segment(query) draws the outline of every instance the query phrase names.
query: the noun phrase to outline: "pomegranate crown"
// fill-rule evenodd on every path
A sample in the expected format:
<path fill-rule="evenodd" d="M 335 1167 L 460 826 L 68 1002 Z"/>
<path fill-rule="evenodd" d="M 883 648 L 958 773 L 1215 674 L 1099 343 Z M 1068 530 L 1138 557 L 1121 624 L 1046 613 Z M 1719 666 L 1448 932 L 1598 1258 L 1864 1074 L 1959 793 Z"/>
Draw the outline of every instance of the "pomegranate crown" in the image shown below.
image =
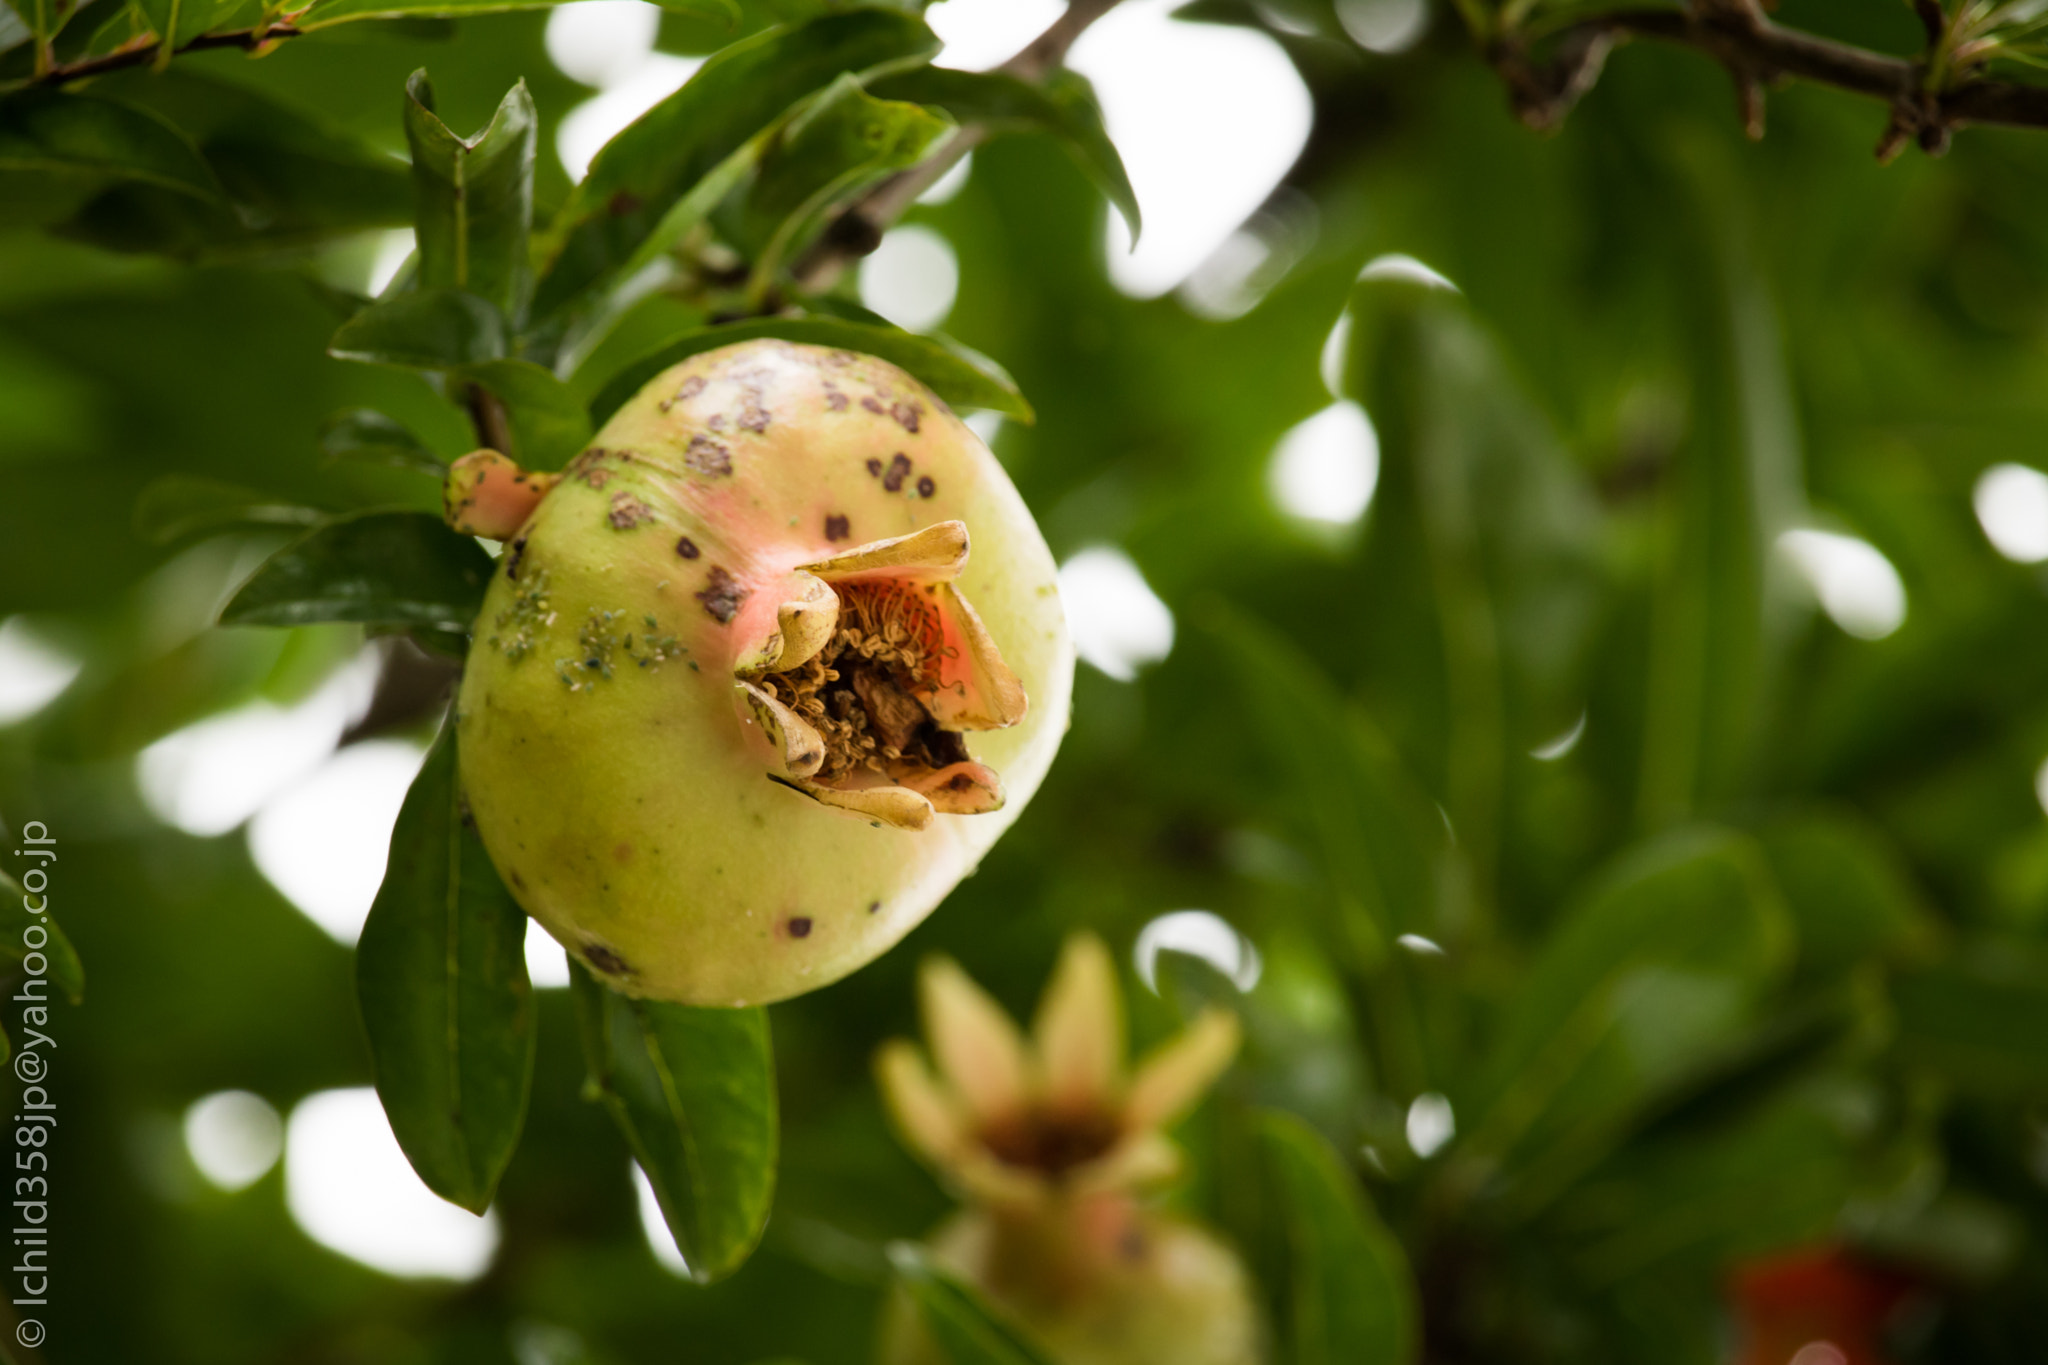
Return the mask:
<path fill-rule="evenodd" d="M 1120 1192 L 1169 1180 L 1179 1173 L 1182 1155 L 1163 1131 L 1185 1114 L 1230 1063 L 1239 1044 L 1238 1019 L 1225 1009 L 1209 1009 L 1126 1074 L 1122 1002 L 1110 953 L 1093 933 L 1077 933 L 1068 939 L 1027 1038 L 1004 1011 L 949 958 L 933 957 L 920 970 L 921 1003 L 930 1056 L 906 1039 L 891 1040 L 878 1052 L 876 1064 L 881 1093 L 903 1139 L 966 1198 L 994 1206 L 1031 1207 L 1058 1196 Z"/>

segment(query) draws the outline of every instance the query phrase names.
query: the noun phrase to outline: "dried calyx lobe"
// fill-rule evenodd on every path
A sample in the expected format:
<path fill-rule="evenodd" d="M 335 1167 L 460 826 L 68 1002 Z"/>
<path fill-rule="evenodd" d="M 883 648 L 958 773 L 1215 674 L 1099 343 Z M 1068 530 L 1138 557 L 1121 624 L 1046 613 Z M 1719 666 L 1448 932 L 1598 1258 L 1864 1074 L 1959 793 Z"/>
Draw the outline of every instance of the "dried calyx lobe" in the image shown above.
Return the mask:
<path fill-rule="evenodd" d="M 764 675 L 761 684 L 819 733 L 826 752 L 816 780 L 828 783 L 867 771 L 888 779 L 911 771 L 935 771 L 969 759 L 962 735 L 941 727 L 922 699 L 935 691 L 935 664 L 944 648 L 942 629 L 935 613 L 912 585 L 887 581 L 846 585 L 841 591 L 839 627 L 821 651 L 791 670 Z"/>

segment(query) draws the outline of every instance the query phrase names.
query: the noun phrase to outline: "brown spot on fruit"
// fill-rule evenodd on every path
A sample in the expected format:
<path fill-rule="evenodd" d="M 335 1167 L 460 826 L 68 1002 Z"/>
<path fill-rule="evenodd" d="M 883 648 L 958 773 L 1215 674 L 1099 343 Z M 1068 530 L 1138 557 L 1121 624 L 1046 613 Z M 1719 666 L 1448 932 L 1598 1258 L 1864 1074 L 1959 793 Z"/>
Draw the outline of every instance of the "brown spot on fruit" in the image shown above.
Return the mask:
<path fill-rule="evenodd" d="M 631 971 L 629 964 L 616 951 L 601 943 L 590 941 L 582 944 L 581 955 L 589 965 L 606 975 L 617 976 L 629 975 Z"/>
<path fill-rule="evenodd" d="M 654 515 L 651 509 L 631 492 L 622 491 L 613 495 L 608 516 L 609 524 L 616 530 L 629 530 L 653 519 Z"/>
<path fill-rule="evenodd" d="M 676 544 L 676 553 L 685 560 L 694 560 L 698 558 L 701 552 L 699 548 L 690 537 L 686 536 L 679 538 Z"/>
<path fill-rule="evenodd" d="M 686 401 L 696 397 L 703 392 L 706 387 L 706 380 L 700 376 L 691 376 L 683 382 L 677 391 L 676 396 L 677 401 Z"/>
<path fill-rule="evenodd" d="M 890 493 L 900 492 L 905 480 L 911 471 L 912 463 L 905 455 L 899 452 L 893 456 L 883 479 L 883 487 Z"/>
<path fill-rule="evenodd" d="M 929 475 L 920 478 L 917 483 L 916 488 L 919 495 L 926 498 L 930 498 L 935 494 L 936 488 L 935 480 Z"/>
<path fill-rule="evenodd" d="M 611 471 L 603 467 L 602 462 L 610 453 L 603 448 L 594 446 L 581 453 L 569 467 L 569 476 L 579 479 L 594 489 L 602 489 L 611 477 Z"/>
<path fill-rule="evenodd" d="M 914 434 L 918 432 L 922 410 L 921 406 L 905 401 L 898 401 L 891 406 L 890 415 L 908 432 Z"/>
<path fill-rule="evenodd" d="M 702 435 L 691 437 L 684 455 L 684 463 L 691 471 L 707 477 L 721 477 L 730 475 L 733 470 L 730 450 L 725 445 Z"/>
<path fill-rule="evenodd" d="M 827 390 L 826 399 L 829 409 L 835 412 L 845 411 L 849 405 L 848 395 L 836 390 Z"/>
<path fill-rule="evenodd" d="M 825 517 L 824 530 L 826 538 L 830 541 L 841 541 L 850 537 L 850 520 L 846 515 L 833 514 Z"/>
<path fill-rule="evenodd" d="M 865 461 L 865 466 L 869 474 L 874 477 L 880 477 L 883 471 L 883 462 L 878 458 L 871 457 Z"/>
<path fill-rule="evenodd" d="M 614 859 L 621 863 L 629 863 L 633 855 L 633 849 L 630 843 L 621 843 L 616 845 L 612 851 Z"/>
<path fill-rule="evenodd" d="M 799 939 L 808 937 L 813 927 L 813 921 L 808 917 L 793 917 L 787 922 L 788 930 L 791 936 Z"/>
<path fill-rule="evenodd" d="M 739 587 L 732 575 L 722 567 L 715 566 L 710 571 L 707 588 L 694 595 L 702 602 L 707 613 L 722 624 L 729 624 L 749 593 Z"/>
<path fill-rule="evenodd" d="M 759 395 L 750 396 L 749 405 L 742 410 L 736 420 L 740 428 L 757 433 L 765 431 L 770 422 L 770 416 L 767 410 L 759 404 Z"/>
<path fill-rule="evenodd" d="M 873 900 L 867 908 L 867 913 L 871 915 L 875 914 L 879 912 L 882 904 L 880 900 Z"/>
<path fill-rule="evenodd" d="M 510 580 L 516 581 L 525 553 L 528 540 L 527 534 L 523 532 L 511 543 L 510 549 L 505 557 L 506 569 L 506 577 Z"/>
<path fill-rule="evenodd" d="M 879 399 L 871 395 L 864 397 L 861 401 L 862 407 L 872 413 L 879 415 L 885 413 L 886 409 Z"/>

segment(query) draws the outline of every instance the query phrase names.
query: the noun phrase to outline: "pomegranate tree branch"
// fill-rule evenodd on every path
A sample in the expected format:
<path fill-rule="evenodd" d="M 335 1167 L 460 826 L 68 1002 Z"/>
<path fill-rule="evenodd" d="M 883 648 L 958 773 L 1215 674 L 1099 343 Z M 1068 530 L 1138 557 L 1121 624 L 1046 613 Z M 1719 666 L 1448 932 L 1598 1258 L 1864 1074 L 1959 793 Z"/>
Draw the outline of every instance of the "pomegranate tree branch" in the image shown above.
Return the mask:
<path fill-rule="evenodd" d="M 1686 8 L 1631 8 L 1577 20 L 1543 40 L 1540 59 L 1516 35 L 1498 37 L 1489 42 L 1487 56 L 1506 83 L 1517 116 L 1538 130 L 1556 127 L 1597 80 L 1602 63 L 1616 45 L 1636 38 L 1693 48 L 1720 63 L 1734 79 L 1745 125 L 1752 138 L 1763 135 L 1763 88 L 1797 78 L 1887 102 L 1891 117 L 1877 151 L 1887 160 L 1912 139 L 1935 155 L 1945 150 L 1952 130 L 1967 123 L 2048 128 L 2048 88 L 1969 75 L 1944 83 L 1929 81 L 1926 60 L 1894 57 L 1780 26 L 1767 19 L 1751 0 L 1696 0 Z M 1929 23 L 1930 44 L 1940 42 L 1939 28 Z"/>
<path fill-rule="evenodd" d="M 38 85 L 59 85 L 121 69 L 148 64 L 162 59 L 164 44 L 159 40 L 51 67 L 35 76 L 31 83 Z M 254 51 L 279 41 L 298 36 L 304 31 L 285 22 L 238 30 L 203 34 L 171 50 L 174 55 L 203 50 L 226 48 Z"/>

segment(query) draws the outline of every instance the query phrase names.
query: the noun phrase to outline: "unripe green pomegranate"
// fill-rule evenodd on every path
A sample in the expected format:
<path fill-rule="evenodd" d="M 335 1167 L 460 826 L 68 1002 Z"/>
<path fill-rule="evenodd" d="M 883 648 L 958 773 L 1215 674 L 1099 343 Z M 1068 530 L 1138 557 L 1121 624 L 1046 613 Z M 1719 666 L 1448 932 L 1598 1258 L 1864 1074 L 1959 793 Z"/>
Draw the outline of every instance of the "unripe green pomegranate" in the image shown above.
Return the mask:
<path fill-rule="evenodd" d="M 526 475 L 493 451 L 465 457 L 448 479 L 448 517 L 457 528 L 507 541 L 476 629 L 458 700 L 461 776 L 477 830 L 515 897 L 555 938 L 617 991 L 698 1005 L 741 1006 L 775 1001 L 830 983 L 884 952 L 970 872 L 1041 782 L 1067 724 L 1073 662 L 1049 552 L 1022 500 L 983 443 L 929 390 L 886 361 L 767 339 L 710 351 L 664 372 L 624 406 L 559 477 Z"/>
<path fill-rule="evenodd" d="M 1246 1268 L 1225 1242 L 1193 1221 L 1147 1204 L 1141 1192 L 1178 1174 L 1181 1154 L 1164 1134 L 1230 1062 L 1239 1042 L 1235 1016 L 1212 1010 L 1125 1075 L 1121 998 L 1108 953 L 1099 940 L 1085 933 L 1070 939 L 1027 1041 L 1001 1009 L 949 960 L 928 962 L 921 980 L 930 1062 L 908 1041 L 890 1043 L 876 1060 L 881 1089 L 900 1134 L 968 1204 L 925 1242 L 930 1258 L 973 1286 L 1062 1365 L 1256 1365 L 1263 1355 L 1261 1326 Z M 885 1310 L 880 1355 L 883 1365 L 943 1365 L 944 1355 L 900 1292 Z"/>

